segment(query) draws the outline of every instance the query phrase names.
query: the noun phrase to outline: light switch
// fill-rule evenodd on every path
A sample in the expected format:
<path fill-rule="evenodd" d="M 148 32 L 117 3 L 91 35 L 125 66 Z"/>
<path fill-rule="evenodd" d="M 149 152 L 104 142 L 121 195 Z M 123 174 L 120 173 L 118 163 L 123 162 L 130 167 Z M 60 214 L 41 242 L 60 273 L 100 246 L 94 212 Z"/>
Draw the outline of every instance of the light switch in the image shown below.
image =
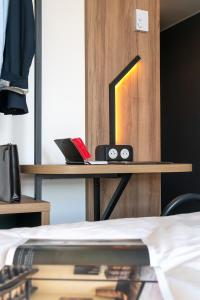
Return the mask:
<path fill-rule="evenodd" d="M 135 17 L 136 23 L 136 31 L 140 31 L 147 32 L 149 31 L 149 20 L 148 11 L 144 10 L 136 9 L 136 19 Z"/>

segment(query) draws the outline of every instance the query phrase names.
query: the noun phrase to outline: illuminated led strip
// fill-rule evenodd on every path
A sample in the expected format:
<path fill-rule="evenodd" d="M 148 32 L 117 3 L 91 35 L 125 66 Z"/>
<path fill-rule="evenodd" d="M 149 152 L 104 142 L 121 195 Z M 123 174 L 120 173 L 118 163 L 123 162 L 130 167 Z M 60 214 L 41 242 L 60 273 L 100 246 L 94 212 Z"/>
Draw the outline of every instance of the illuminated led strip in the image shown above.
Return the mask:
<path fill-rule="evenodd" d="M 138 55 L 124 68 L 110 84 L 109 87 L 109 104 L 110 124 L 110 144 L 116 144 L 116 139 L 119 135 L 120 129 L 120 123 L 115 121 L 119 120 L 120 114 L 120 98 L 117 92 L 117 91 L 122 84 L 131 76 L 132 72 L 135 72 L 136 65 L 141 59 L 142 58 Z"/>

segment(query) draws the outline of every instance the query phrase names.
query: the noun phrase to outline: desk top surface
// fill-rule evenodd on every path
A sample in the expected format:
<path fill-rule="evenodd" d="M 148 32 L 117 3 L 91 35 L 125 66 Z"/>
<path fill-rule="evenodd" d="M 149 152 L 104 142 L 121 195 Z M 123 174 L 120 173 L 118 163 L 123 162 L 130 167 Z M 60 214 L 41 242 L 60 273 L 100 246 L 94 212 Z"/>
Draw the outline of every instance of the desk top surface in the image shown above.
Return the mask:
<path fill-rule="evenodd" d="M 145 164 L 146 163 L 127 164 L 117 164 L 95 165 L 21 165 L 20 169 L 22 173 L 27 174 L 50 175 L 55 174 L 53 175 L 67 174 L 65 175 L 97 174 L 138 174 L 161 173 L 173 173 L 192 172 L 192 164 L 174 163 L 151 163 Z"/>

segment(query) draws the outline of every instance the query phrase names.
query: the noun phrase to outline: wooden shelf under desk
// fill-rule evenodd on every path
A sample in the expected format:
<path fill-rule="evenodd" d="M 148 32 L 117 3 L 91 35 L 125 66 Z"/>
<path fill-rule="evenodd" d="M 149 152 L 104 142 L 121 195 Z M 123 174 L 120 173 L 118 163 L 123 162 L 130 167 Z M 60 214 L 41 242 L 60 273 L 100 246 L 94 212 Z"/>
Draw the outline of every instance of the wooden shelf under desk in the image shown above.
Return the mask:
<path fill-rule="evenodd" d="M 37 213 L 41 214 L 41 224 L 37 224 L 40 225 L 47 225 L 49 224 L 50 204 L 49 202 L 38 200 L 34 200 L 33 198 L 26 196 L 22 196 L 21 201 L 19 202 L 13 203 L 9 203 L 1 201 L 0 202 L 0 215 L 5 215 L 24 214 L 32 214 Z"/>
<path fill-rule="evenodd" d="M 187 172 L 192 172 L 192 164 L 165 163 L 161 164 L 155 163 L 157 164 L 151 163 L 153 164 L 131 164 L 125 165 L 119 164 L 113 165 L 115 164 L 103 165 L 21 165 L 21 173 L 27 174 L 44 175 L 62 175 L 60 174 L 66 175 L 99 174 L 136 174 L 159 173 L 164 173 Z"/>

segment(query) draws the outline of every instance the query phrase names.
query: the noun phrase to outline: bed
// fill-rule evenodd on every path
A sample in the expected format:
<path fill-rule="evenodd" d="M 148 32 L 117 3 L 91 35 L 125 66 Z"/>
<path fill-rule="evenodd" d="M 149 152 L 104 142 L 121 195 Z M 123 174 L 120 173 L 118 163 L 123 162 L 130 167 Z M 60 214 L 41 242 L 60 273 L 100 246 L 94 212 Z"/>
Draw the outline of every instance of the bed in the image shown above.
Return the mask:
<path fill-rule="evenodd" d="M 163 299 L 166 300 L 178 299 L 185 300 L 195 300 L 200 298 L 200 212 L 192 213 L 161 217 L 155 217 L 120 219 L 97 222 L 85 222 L 68 224 L 44 226 L 32 228 L 18 228 L 7 230 L 0 230 L 0 268 L 7 264 L 12 264 L 14 254 L 17 246 L 24 244 L 28 239 L 40 239 L 44 240 L 48 239 L 59 240 L 109 240 L 117 239 L 120 240 L 130 240 L 141 239 L 147 247 L 150 260 L 150 265 L 156 272 Z"/>

